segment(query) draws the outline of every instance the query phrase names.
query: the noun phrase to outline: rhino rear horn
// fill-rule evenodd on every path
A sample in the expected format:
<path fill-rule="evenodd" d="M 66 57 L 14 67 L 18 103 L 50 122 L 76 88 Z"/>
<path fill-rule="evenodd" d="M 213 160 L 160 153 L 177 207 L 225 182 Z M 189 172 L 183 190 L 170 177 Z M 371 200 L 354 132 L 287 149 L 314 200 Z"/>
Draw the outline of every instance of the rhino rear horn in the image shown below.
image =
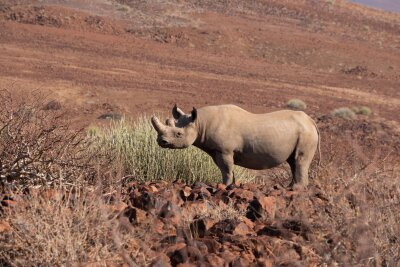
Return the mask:
<path fill-rule="evenodd" d="M 197 110 L 194 106 L 193 109 L 191 113 L 192 121 L 195 121 L 197 117 Z"/>
<path fill-rule="evenodd" d="M 161 133 L 165 131 L 166 130 L 166 126 L 161 123 L 157 117 L 153 116 L 151 119 L 151 122 L 155 130 L 159 133 Z"/>
<path fill-rule="evenodd" d="M 172 110 L 172 114 L 175 119 L 179 119 L 182 116 L 186 114 L 181 110 L 181 109 L 177 107 L 177 104 L 175 104 Z"/>

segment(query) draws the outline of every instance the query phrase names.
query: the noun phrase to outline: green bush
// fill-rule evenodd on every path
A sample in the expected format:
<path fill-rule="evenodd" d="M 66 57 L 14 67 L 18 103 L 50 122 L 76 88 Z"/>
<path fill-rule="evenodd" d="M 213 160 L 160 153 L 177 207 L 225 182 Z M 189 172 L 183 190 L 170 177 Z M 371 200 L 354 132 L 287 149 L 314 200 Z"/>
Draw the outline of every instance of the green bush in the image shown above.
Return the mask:
<path fill-rule="evenodd" d="M 301 101 L 303 100 L 297 99 L 292 99 L 288 101 L 286 105 L 288 108 L 293 109 L 301 110 L 305 110 L 307 106 L 306 106 L 305 102 Z"/>
<path fill-rule="evenodd" d="M 353 107 L 352 110 L 357 114 L 368 116 L 372 114 L 372 110 L 368 107 L 366 106 L 362 106 L 360 107 Z"/>
<path fill-rule="evenodd" d="M 359 108 L 361 109 L 360 110 L 358 114 L 364 115 L 368 116 L 372 114 L 372 111 L 369 107 L 363 106 Z"/>
<path fill-rule="evenodd" d="M 341 108 L 336 109 L 332 111 L 332 115 L 336 117 L 339 117 L 349 119 L 355 119 L 356 117 L 356 113 L 352 110 L 349 108 L 345 107 L 341 107 Z"/>
<path fill-rule="evenodd" d="M 150 123 L 150 119 L 145 116 L 141 116 L 136 122 L 130 123 L 125 120 L 114 122 L 108 127 L 102 128 L 89 128 L 89 136 L 94 140 L 94 144 L 105 154 L 111 159 L 115 167 L 122 169 L 124 175 L 131 174 L 134 180 L 145 181 L 163 180 L 172 181 L 179 179 L 189 183 L 194 181 L 211 182 L 222 182 L 220 171 L 216 166 L 211 157 L 199 149 L 193 146 L 186 149 L 164 149 L 158 146 L 156 139 L 157 135 Z M 254 179 L 248 170 L 239 167 L 235 167 L 235 176 L 236 180 L 247 181 Z"/>

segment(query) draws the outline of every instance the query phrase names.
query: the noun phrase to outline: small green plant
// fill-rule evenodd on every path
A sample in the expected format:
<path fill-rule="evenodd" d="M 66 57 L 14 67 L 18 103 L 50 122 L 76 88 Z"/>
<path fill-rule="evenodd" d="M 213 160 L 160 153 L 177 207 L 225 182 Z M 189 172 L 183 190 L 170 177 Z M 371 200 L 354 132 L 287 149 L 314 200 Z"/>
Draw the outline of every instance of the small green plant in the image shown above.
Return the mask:
<path fill-rule="evenodd" d="M 349 119 L 355 119 L 357 117 L 355 112 L 351 109 L 347 107 L 343 107 L 336 109 L 332 111 L 332 115 L 336 117 L 344 118 Z"/>
<path fill-rule="evenodd" d="M 307 108 L 306 103 L 299 99 L 292 99 L 287 102 L 286 106 L 291 109 L 301 110 L 305 110 Z"/>
<path fill-rule="evenodd" d="M 363 106 L 359 107 L 353 107 L 352 110 L 353 111 L 357 114 L 368 116 L 372 114 L 372 110 L 368 107 L 366 106 Z"/>
<path fill-rule="evenodd" d="M 117 10 L 123 12 L 128 12 L 130 10 L 128 6 L 123 5 L 123 6 L 118 7 Z"/>
<path fill-rule="evenodd" d="M 93 140 L 96 147 L 102 151 L 111 161 L 115 168 L 122 169 L 124 175 L 132 175 L 134 180 L 145 181 L 151 181 L 163 179 L 167 181 L 182 180 L 189 183 L 194 181 L 211 182 L 221 182 L 221 173 L 209 155 L 197 148 L 192 146 L 186 149 L 181 149 L 173 150 L 160 148 L 156 141 L 157 136 L 155 131 L 150 124 L 150 119 L 145 116 L 141 116 L 136 122 L 130 123 L 125 120 L 117 121 L 113 122 L 109 127 L 103 128 L 91 128 L 88 133 Z M 248 181 L 254 178 L 246 169 L 235 167 L 235 176 L 238 180 Z"/>
<path fill-rule="evenodd" d="M 361 106 L 358 114 L 364 115 L 368 116 L 372 114 L 372 111 L 369 107 L 363 106 L 362 107 Z"/>

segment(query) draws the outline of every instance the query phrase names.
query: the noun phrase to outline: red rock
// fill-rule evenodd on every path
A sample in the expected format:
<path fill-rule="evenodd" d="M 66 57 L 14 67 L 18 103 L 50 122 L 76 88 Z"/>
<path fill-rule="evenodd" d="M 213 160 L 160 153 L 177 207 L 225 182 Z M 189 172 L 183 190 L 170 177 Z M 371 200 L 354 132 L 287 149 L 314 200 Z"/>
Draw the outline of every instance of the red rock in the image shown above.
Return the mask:
<path fill-rule="evenodd" d="M 151 185 L 148 190 L 150 192 L 155 193 L 159 191 L 158 188 L 153 185 Z"/>
<path fill-rule="evenodd" d="M 168 255 L 178 250 L 180 250 L 186 247 L 186 244 L 182 242 L 180 242 L 172 245 L 171 245 L 164 250 L 164 252 L 169 258 L 170 256 L 171 255 Z"/>
<path fill-rule="evenodd" d="M 208 230 L 216 223 L 216 221 L 210 218 L 204 218 L 193 221 L 190 225 L 190 228 L 192 233 L 195 238 L 199 237 L 202 238 L 207 235 Z"/>
<path fill-rule="evenodd" d="M 196 267 L 196 265 L 191 263 L 181 263 L 175 266 L 179 267 Z"/>
<path fill-rule="evenodd" d="M 237 210 L 242 211 L 246 211 L 247 207 L 248 207 L 248 203 L 246 202 L 236 202 L 234 206 Z"/>
<path fill-rule="evenodd" d="M 210 205 L 202 201 L 198 201 L 194 202 L 186 202 L 184 206 L 185 209 L 187 214 L 195 214 L 195 215 L 204 213 L 208 211 L 208 205 Z"/>
<path fill-rule="evenodd" d="M 144 211 L 140 209 L 133 207 L 131 208 L 129 208 L 125 209 L 124 214 L 127 218 L 128 216 L 129 221 L 134 224 L 139 224 L 144 222 L 147 218 L 147 213 Z"/>
<path fill-rule="evenodd" d="M 264 258 L 259 258 L 261 259 L 257 259 L 257 266 L 260 267 L 272 267 L 273 265 L 273 260 Z"/>
<path fill-rule="evenodd" d="M 241 219 L 250 229 L 254 229 L 255 226 L 254 222 L 253 222 L 249 219 L 245 217 L 242 217 Z"/>
<path fill-rule="evenodd" d="M 5 221 L 0 221 L 0 233 L 11 231 L 12 228 L 11 227 L 9 223 Z"/>
<path fill-rule="evenodd" d="M 229 196 L 232 197 L 239 198 L 237 199 L 242 199 L 248 202 L 252 200 L 254 196 L 253 192 L 251 192 L 251 191 L 239 188 L 236 188 L 232 190 Z"/>
<path fill-rule="evenodd" d="M 251 201 L 249 205 L 247 212 L 246 217 L 254 221 L 258 218 L 266 218 L 273 219 L 275 218 L 276 206 L 276 198 L 271 196 L 260 196 Z"/>
<path fill-rule="evenodd" d="M 136 207 L 143 210 L 148 211 L 149 211 L 155 208 L 156 199 L 155 198 L 154 194 L 153 194 L 150 192 L 146 192 L 140 193 L 136 188 L 134 191 L 130 193 L 130 201 L 133 207 Z"/>
<path fill-rule="evenodd" d="M 175 266 L 181 263 L 184 263 L 188 261 L 189 257 L 188 251 L 187 247 L 185 243 L 178 243 L 178 244 L 170 246 L 166 251 L 166 253 L 169 257 L 172 265 Z"/>
<path fill-rule="evenodd" d="M 220 182 L 217 186 L 217 189 L 220 190 L 226 190 L 226 185 L 221 183 Z"/>
<path fill-rule="evenodd" d="M 208 253 L 208 247 L 202 242 L 198 240 L 193 240 L 192 243 L 193 246 L 197 247 L 202 255 L 207 255 Z"/>
<path fill-rule="evenodd" d="M 211 266 L 214 267 L 219 267 L 224 266 L 225 261 L 220 257 L 215 254 L 208 254 L 210 255 L 206 255 L 206 259 Z"/>
<path fill-rule="evenodd" d="M 263 210 L 267 212 L 268 216 L 270 219 L 274 219 L 275 218 L 276 204 L 276 198 L 274 197 L 269 196 L 267 197 L 263 197 L 259 199 L 260 202 L 263 209 Z"/>
<path fill-rule="evenodd" d="M 180 195 L 182 199 L 186 201 L 190 195 L 192 190 L 190 187 L 186 186 L 181 190 L 180 191 Z"/>
<path fill-rule="evenodd" d="M 233 231 L 233 234 L 238 235 L 248 235 L 254 233 L 244 222 L 240 222 L 240 223 L 236 225 Z"/>
<path fill-rule="evenodd" d="M 226 250 L 222 252 L 217 256 L 219 256 L 224 259 L 226 263 L 230 263 L 237 259 L 239 257 L 239 253 L 234 253 L 229 250 Z"/>
<path fill-rule="evenodd" d="M 169 267 L 171 266 L 169 257 L 165 254 L 163 253 L 159 253 L 157 257 L 154 259 L 152 261 L 150 265 L 150 266 L 155 267 Z"/>
<path fill-rule="evenodd" d="M 252 248 L 251 250 L 250 248 L 249 250 L 250 246 L 247 246 L 247 247 L 244 252 L 243 250 L 241 253 L 241 258 L 245 259 L 246 261 L 250 263 L 255 262 L 256 258 L 253 253 L 254 253 Z M 253 249 L 255 247 L 251 246 Z M 250 244 L 252 245 L 254 244 Z"/>
<path fill-rule="evenodd" d="M 211 193 L 210 192 L 206 187 L 202 186 L 203 187 L 199 187 L 192 190 L 190 196 L 187 198 L 191 201 L 197 200 L 200 199 L 209 199 L 211 197 Z"/>
<path fill-rule="evenodd" d="M 158 219 L 153 220 L 152 225 L 151 223 L 152 231 L 154 231 L 156 233 L 160 234 L 164 234 L 165 232 L 164 228 L 164 224 L 161 220 L 157 218 Z"/>
<path fill-rule="evenodd" d="M 198 238 L 197 241 L 201 241 L 202 242 L 206 245 L 208 250 L 210 253 L 214 253 L 218 252 L 221 248 L 222 247 L 220 243 L 218 243 L 215 239 L 209 238 Z"/>
<path fill-rule="evenodd" d="M 169 201 L 160 209 L 159 216 L 166 219 L 175 226 L 179 225 L 181 221 L 182 215 L 181 216 L 181 211 L 178 206 Z"/>
<path fill-rule="evenodd" d="M 244 258 L 240 257 L 238 258 L 232 262 L 231 266 L 234 267 L 246 267 L 251 265 L 251 262 Z"/>

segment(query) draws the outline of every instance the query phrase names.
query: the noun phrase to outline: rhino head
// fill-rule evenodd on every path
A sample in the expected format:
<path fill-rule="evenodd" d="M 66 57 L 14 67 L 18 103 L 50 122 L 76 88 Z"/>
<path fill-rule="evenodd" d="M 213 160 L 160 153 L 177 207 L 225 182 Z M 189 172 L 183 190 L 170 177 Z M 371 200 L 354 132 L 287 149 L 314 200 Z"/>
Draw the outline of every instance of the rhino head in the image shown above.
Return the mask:
<path fill-rule="evenodd" d="M 194 107 L 190 114 L 186 114 L 180 109 L 175 105 L 172 110 L 173 118 L 166 119 L 166 124 L 161 123 L 156 116 L 151 117 L 151 122 L 158 135 L 157 140 L 158 145 L 164 148 L 177 149 L 187 148 L 194 143 L 196 139 L 198 134 L 197 129 L 195 123 L 197 116 L 197 111 Z"/>

